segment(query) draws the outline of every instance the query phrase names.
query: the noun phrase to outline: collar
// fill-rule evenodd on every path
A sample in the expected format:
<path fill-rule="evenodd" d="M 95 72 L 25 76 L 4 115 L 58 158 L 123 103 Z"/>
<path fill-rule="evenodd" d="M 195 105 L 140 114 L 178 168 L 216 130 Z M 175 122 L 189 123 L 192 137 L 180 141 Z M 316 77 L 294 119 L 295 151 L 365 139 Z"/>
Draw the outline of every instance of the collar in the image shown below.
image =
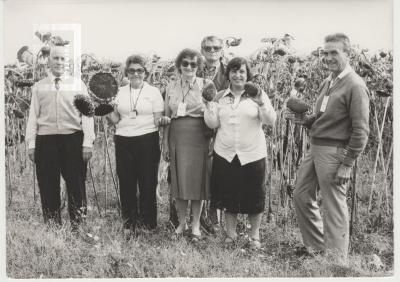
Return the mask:
<path fill-rule="evenodd" d="M 146 87 L 147 83 L 148 82 L 144 81 L 142 82 L 142 86 L 136 89 L 132 88 L 130 83 L 127 85 L 131 92 L 132 89 L 133 90 L 138 90 L 142 89 Z"/>
<path fill-rule="evenodd" d="M 233 96 L 232 92 L 231 94 L 230 83 L 228 87 L 226 90 L 225 90 L 221 98 L 222 98 L 229 95 L 229 94 Z M 241 94 L 242 95 L 245 91 L 244 89 Z"/>
<path fill-rule="evenodd" d="M 350 65 L 351 64 L 347 64 L 343 71 L 339 74 L 335 80 L 339 80 L 341 79 L 349 73 L 353 71 L 353 70 Z M 332 73 L 331 73 L 328 78 L 329 81 L 332 81 Z"/>
<path fill-rule="evenodd" d="M 205 69 L 209 71 L 213 70 L 214 71 L 218 70 L 220 67 L 221 63 L 219 60 L 218 63 L 216 66 L 209 67 L 206 63 L 205 65 Z"/>
<path fill-rule="evenodd" d="M 189 83 L 189 87 L 191 88 L 195 85 L 197 80 L 196 81 L 196 76 L 194 76 L 194 78 L 190 81 L 185 80 L 184 82 L 182 75 L 180 79 L 181 83 L 181 84 L 188 83 Z"/>
<path fill-rule="evenodd" d="M 51 71 L 49 71 L 48 74 L 49 79 L 53 82 L 54 82 L 54 81 L 56 77 L 56 76 L 53 75 Z M 64 75 L 63 75 L 59 77 L 61 81 L 61 82 L 65 80 L 66 79 Z"/>
<path fill-rule="evenodd" d="M 220 66 L 224 68 L 226 67 L 229 61 L 226 57 L 225 58 L 224 56 L 220 58 Z"/>
<path fill-rule="evenodd" d="M 217 72 L 219 69 L 224 70 L 227 64 L 226 59 L 223 57 L 222 56 L 219 60 L 219 64 L 216 67 Z M 206 63 L 205 63 L 203 67 L 203 70 L 208 70 L 208 67 Z"/>

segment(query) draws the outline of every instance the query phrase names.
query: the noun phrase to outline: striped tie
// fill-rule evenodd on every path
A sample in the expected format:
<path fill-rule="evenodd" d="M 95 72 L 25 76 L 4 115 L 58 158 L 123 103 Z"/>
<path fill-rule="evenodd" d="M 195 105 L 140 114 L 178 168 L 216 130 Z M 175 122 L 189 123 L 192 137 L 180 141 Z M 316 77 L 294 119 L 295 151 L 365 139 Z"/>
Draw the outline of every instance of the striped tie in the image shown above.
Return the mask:
<path fill-rule="evenodd" d="M 61 79 L 58 77 L 56 77 L 54 81 L 55 81 L 55 86 L 56 90 L 59 90 L 60 88 L 60 83 Z"/>

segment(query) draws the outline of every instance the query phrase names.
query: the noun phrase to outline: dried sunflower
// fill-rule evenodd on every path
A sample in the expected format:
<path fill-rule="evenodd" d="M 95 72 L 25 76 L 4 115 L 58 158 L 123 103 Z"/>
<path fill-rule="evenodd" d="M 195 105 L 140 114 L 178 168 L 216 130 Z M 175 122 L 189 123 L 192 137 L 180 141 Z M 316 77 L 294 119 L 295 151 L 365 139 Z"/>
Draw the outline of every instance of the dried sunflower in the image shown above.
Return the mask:
<path fill-rule="evenodd" d="M 86 116 L 91 117 L 94 115 L 94 105 L 89 95 L 78 94 L 76 95 L 75 95 L 73 103 L 77 110 L 81 113 Z"/>

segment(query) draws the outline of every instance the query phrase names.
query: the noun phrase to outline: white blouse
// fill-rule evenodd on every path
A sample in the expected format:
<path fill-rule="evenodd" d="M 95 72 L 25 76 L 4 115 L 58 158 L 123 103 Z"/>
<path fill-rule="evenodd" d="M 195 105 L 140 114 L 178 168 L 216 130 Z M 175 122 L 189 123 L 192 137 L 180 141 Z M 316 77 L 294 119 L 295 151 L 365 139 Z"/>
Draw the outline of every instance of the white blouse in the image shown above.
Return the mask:
<path fill-rule="evenodd" d="M 235 99 L 229 88 L 218 93 L 221 98 L 216 102 L 209 102 L 204 113 L 204 118 L 206 123 L 209 127 L 218 129 L 214 146 L 215 152 L 229 162 L 233 160 L 234 156 L 238 155 L 239 160 L 242 165 L 259 160 L 266 157 L 266 141 L 264 133 L 262 129 L 262 124 L 274 124 L 276 120 L 276 113 L 266 93 L 262 90 L 262 96 L 263 106 L 258 106 L 254 101 L 249 98 L 241 96 Z"/>
<path fill-rule="evenodd" d="M 115 100 L 117 106 L 117 110 L 121 119 L 116 125 L 116 130 L 115 135 L 130 137 L 142 135 L 157 131 L 158 129 L 155 124 L 153 113 L 159 112 L 163 112 L 164 108 L 164 103 L 159 89 L 144 82 L 143 88 L 136 89 L 130 88 L 130 84 L 120 88 Z M 137 115 L 133 119 L 130 113 L 135 109 L 135 104 Z"/>

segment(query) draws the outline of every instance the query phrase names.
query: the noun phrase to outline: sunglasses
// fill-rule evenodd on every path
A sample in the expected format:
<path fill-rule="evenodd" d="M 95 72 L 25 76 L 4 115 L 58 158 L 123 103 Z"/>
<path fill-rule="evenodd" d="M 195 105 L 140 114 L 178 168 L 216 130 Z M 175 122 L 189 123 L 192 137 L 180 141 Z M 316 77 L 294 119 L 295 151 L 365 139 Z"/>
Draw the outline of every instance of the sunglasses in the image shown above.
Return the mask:
<path fill-rule="evenodd" d="M 128 68 L 127 71 L 127 73 L 132 74 L 136 73 L 141 74 L 142 74 L 146 71 L 142 68 L 135 69 L 133 68 Z"/>
<path fill-rule="evenodd" d="M 220 46 L 204 46 L 203 49 L 207 52 L 211 52 L 212 50 L 217 51 L 219 51 L 223 48 Z"/>
<path fill-rule="evenodd" d="M 183 67 L 188 67 L 190 64 L 191 68 L 197 68 L 198 66 L 199 65 L 195 62 L 190 62 L 183 60 L 181 64 Z"/>

